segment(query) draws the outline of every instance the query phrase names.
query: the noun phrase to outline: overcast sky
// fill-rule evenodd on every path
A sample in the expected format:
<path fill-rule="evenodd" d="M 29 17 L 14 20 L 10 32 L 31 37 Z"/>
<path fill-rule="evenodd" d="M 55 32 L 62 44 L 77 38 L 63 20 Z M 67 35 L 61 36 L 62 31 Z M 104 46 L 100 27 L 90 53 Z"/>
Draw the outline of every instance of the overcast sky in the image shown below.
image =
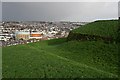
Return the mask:
<path fill-rule="evenodd" d="M 3 2 L 116 2 L 120 1 L 120 0 L 0 0 Z"/>
<path fill-rule="evenodd" d="M 120 1 L 118 4 L 118 15 L 120 18 Z"/>
<path fill-rule="evenodd" d="M 0 1 L 0 21 L 2 21 L 2 3 Z"/>
<path fill-rule="evenodd" d="M 35 21 L 91 21 L 99 19 L 117 19 L 118 17 L 118 2 L 3 2 L 2 5 L 2 17 L 3 21 Z"/>

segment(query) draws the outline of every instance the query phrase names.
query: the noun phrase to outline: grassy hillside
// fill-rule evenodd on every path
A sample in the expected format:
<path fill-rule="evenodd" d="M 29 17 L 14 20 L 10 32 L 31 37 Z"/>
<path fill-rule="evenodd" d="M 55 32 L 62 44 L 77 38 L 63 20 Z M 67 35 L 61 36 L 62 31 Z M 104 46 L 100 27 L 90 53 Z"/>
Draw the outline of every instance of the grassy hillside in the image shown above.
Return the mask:
<path fill-rule="evenodd" d="M 98 40 L 98 39 L 102 39 L 107 41 L 111 40 L 110 41 L 116 40 L 116 39 L 118 35 L 118 20 L 102 20 L 100 21 L 96 21 L 83 26 L 72 31 L 71 32 L 71 36 L 70 34 L 68 38 L 69 40 L 72 39 L 78 39 L 86 37 L 91 38 L 93 37 L 94 40 L 94 38 Z"/>
<path fill-rule="evenodd" d="M 81 38 L 81 33 L 84 39 L 84 37 L 86 33 L 88 38 L 90 34 L 94 37 L 97 37 L 92 35 L 95 35 L 105 37 L 112 37 L 112 39 L 116 38 L 117 34 L 116 32 L 118 28 L 116 19 L 115 21 L 111 20 L 112 21 L 98 21 L 88 24 L 83 27 L 81 27 L 72 31 L 72 34 L 69 35 L 67 39 L 66 38 L 62 39 L 57 39 L 42 41 L 39 42 L 15 46 L 5 47 L 2 49 L 3 55 L 2 53 L 3 64 L 2 62 L 3 71 L 2 73 L 4 78 L 118 78 L 118 66 L 119 62 L 118 55 L 118 45 L 115 43 L 104 43 L 104 41 L 98 40 L 88 40 L 80 41 L 72 38 Z M 67 40 L 69 39 L 74 39 L 72 40 Z"/>
<path fill-rule="evenodd" d="M 117 77 L 118 69 L 118 65 L 117 67 L 118 62 L 117 45 L 113 44 L 106 44 L 102 42 L 88 41 L 82 42 L 74 41 L 66 42 L 65 39 L 57 39 L 55 40 L 45 41 L 34 43 L 24 45 L 20 45 L 8 47 L 3 48 L 3 77 L 6 78 L 20 78 L 18 77 L 25 78 L 29 78 L 27 77 L 36 78 L 47 78 L 91 78 L 106 78 Z M 61 44 L 58 43 L 60 42 Z"/>
<path fill-rule="evenodd" d="M 118 28 L 118 20 L 110 20 L 106 21 L 105 20 L 101 21 L 96 21 L 88 24 L 77 29 L 73 30 L 73 32 L 78 33 L 85 34 L 94 35 L 105 36 L 116 37 L 117 32 Z"/>
<path fill-rule="evenodd" d="M 0 46 L 0 80 L 2 77 L 2 48 Z"/>

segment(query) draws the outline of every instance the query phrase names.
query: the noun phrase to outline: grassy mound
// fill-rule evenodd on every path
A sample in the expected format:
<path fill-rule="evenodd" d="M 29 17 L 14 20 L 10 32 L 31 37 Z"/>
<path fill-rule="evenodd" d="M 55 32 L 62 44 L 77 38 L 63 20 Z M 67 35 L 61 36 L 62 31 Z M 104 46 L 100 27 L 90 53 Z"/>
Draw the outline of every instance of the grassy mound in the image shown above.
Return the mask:
<path fill-rule="evenodd" d="M 118 20 L 104 20 L 100 21 L 96 21 L 83 26 L 72 31 L 71 32 L 69 36 L 68 35 L 68 40 L 76 39 L 77 40 L 100 40 L 111 41 L 115 41 L 118 35 L 118 26 L 119 28 L 118 24 Z"/>
<path fill-rule="evenodd" d="M 72 41 L 66 42 L 66 40 L 64 39 L 55 39 L 53 40 L 43 41 L 35 43 L 26 44 L 24 45 L 20 45 L 8 47 L 4 47 L 3 50 L 3 73 L 2 73 L 4 78 L 117 78 L 118 76 L 118 65 L 117 67 L 118 62 L 117 45 L 115 44 L 106 44 L 102 42 L 90 41 L 80 42 L 76 41 Z"/>

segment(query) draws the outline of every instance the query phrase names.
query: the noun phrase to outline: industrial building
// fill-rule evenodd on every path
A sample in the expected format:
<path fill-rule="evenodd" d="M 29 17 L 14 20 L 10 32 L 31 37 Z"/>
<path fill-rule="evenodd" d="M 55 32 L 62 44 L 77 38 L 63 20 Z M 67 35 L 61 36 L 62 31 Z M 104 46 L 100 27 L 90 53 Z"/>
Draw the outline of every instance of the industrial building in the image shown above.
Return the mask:
<path fill-rule="evenodd" d="M 42 38 L 42 34 L 38 32 L 29 32 L 21 31 L 17 31 L 16 33 L 15 31 L 15 36 L 17 40 L 23 39 L 23 40 L 36 39 L 41 39 Z"/>

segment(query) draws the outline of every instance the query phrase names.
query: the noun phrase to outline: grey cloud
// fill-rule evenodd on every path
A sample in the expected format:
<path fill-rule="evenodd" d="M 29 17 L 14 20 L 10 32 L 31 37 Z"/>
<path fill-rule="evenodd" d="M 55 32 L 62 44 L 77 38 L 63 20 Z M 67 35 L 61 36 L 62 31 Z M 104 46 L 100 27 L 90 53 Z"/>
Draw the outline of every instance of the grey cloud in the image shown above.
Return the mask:
<path fill-rule="evenodd" d="M 2 5 L 2 18 L 4 22 L 4 20 L 13 21 L 58 21 L 62 20 L 73 21 L 89 21 L 99 19 L 104 19 L 117 18 L 118 16 L 118 7 L 117 2 L 3 2 Z"/>
<path fill-rule="evenodd" d="M 2 2 L 118 2 L 120 0 L 2 0 Z"/>
<path fill-rule="evenodd" d="M 2 2 L 0 2 L 0 21 L 2 21 Z"/>
<path fill-rule="evenodd" d="M 120 18 L 120 2 L 119 0 L 118 7 L 118 15 Z"/>

